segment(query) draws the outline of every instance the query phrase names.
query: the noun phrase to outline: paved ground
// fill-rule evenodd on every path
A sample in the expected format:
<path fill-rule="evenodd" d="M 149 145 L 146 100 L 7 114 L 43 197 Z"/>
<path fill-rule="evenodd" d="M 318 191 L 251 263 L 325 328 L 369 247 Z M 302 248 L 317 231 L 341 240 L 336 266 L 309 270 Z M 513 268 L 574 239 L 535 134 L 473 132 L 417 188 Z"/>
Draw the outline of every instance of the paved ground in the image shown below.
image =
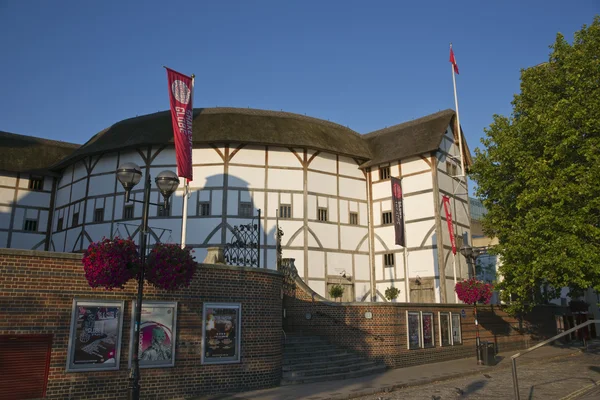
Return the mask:
<path fill-rule="evenodd" d="M 518 371 L 518 375 L 521 399 L 570 399 L 600 400 L 600 356 L 600 352 L 594 353 L 581 353 L 539 362 L 533 362 L 522 364 Z M 447 381 L 432 383 L 427 385 L 398 390 L 390 393 L 363 396 L 356 400 L 388 400 L 405 399 L 428 400 L 471 399 L 509 399 L 514 398 L 511 368 L 504 368 L 490 371 Z"/>
<path fill-rule="evenodd" d="M 457 399 L 461 398 L 476 399 L 482 398 L 503 399 L 514 398 L 513 389 L 510 356 L 516 352 L 498 354 L 500 361 L 497 366 L 477 366 L 474 358 L 455 360 L 398 369 L 390 369 L 383 373 L 350 380 L 286 386 L 235 394 L 200 397 L 195 400 L 294 400 L 298 399 L 313 400 L 334 400 L 355 398 L 367 400 L 417 399 L 436 400 Z M 561 399 L 567 396 L 569 400 L 576 399 L 600 399 L 599 395 L 593 393 L 595 383 L 600 385 L 600 350 L 592 350 L 585 353 L 574 347 L 554 347 L 546 346 L 518 359 L 518 373 L 521 399 Z"/>

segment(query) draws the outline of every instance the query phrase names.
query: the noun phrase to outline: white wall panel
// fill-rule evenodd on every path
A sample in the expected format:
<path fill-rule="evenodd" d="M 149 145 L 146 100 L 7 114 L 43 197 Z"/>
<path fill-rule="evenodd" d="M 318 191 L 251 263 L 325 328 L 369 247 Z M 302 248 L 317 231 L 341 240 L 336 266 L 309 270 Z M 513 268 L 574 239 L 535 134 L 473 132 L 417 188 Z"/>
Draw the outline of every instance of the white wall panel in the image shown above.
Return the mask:
<path fill-rule="evenodd" d="M 385 181 L 380 181 L 372 184 L 373 196 L 373 200 L 375 200 L 383 198 L 391 197 L 391 185 L 390 180 L 383 180 Z"/>
<path fill-rule="evenodd" d="M 13 203 L 15 190 L 14 189 L 0 188 L 0 203 L 8 204 L 12 204 Z"/>
<path fill-rule="evenodd" d="M 0 174 L 0 185 L 4 186 L 15 187 L 16 185 L 16 174 L 11 172 L 1 171 Z"/>
<path fill-rule="evenodd" d="M 365 201 L 367 200 L 367 190 L 366 181 L 362 181 L 340 177 L 340 196 L 345 197 L 357 199 Z"/>
<path fill-rule="evenodd" d="M 303 191 L 303 171 L 299 170 L 270 169 L 269 169 L 268 185 L 270 189 L 290 190 L 294 190 Z"/>
<path fill-rule="evenodd" d="M 243 166 L 236 166 L 230 165 L 229 168 L 230 181 L 227 186 L 243 187 L 246 188 L 264 188 L 265 176 L 265 171 L 264 167 L 256 167 L 258 168 Z M 231 178 L 235 177 L 235 179 Z"/>
<path fill-rule="evenodd" d="M 308 254 L 309 278 L 325 278 L 325 253 L 321 251 L 310 251 Z"/>
<path fill-rule="evenodd" d="M 153 145 L 151 156 L 155 158 L 152 162 L 152 165 L 164 165 L 173 166 L 173 170 L 175 170 L 176 162 L 176 153 L 174 147 L 168 147 L 164 149 L 157 154 L 157 152 L 162 146 L 157 147 Z M 193 158 L 192 161 L 196 161 Z"/>
<path fill-rule="evenodd" d="M 307 208 L 308 218 L 309 220 L 313 220 L 317 218 L 317 196 L 312 195 L 308 195 L 307 198 Z"/>
<path fill-rule="evenodd" d="M 304 218 L 304 214 L 303 207 L 304 206 L 303 199 L 303 195 L 301 194 L 293 194 L 293 218 Z"/>
<path fill-rule="evenodd" d="M 354 257 L 355 269 L 354 274 L 355 280 L 370 280 L 370 274 L 369 255 L 355 254 Z"/>
<path fill-rule="evenodd" d="M 321 152 L 313 159 L 309 166 L 310 170 L 311 169 L 333 173 L 336 173 L 337 169 L 336 164 L 336 156 L 333 154 Z"/>
<path fill-rule="evenodd" d="M 345 224 L 349 223 L 349 205 L 347 200 L 340 200 L 339 204 L 340 204 L 339 214 L 340 216 L 340 223 Z M 344 227 L 342 227 L 343 231 Z"/>
<path fill-rule="evenodd" d="M 93 168 L 92 173 L 93 174 L 103 173 L 108 172 L 112 172 L 116 171 L 118 167 L 117 162 L 117 156 L 115 152 L 110 154 L 106 154 L 101 157 Z"/>
<path fill-rule="evenodd" d="M 416 278 L 417 276 L 422 277 L 429 277 L 434 276 L 435 272 L 434 267 L 434 263 L 437 258 L 437 253 L 435 249 L 427 249 L 425 250 L 414 250 L 409 252 L 408 257 L 409 274 L 409 278 Z"/>
<path fill-rule="evenodd" d="M 325 283 L 324 281 L 309 281 L 308 284 L 310 288 L 318 294 L 322 296 L 327 298 L 329 297 L 327 293 L 326 294 Z"/>
<path fill-rule="evenodd" d="M 303 167 L 301 163 L 293 153 L 289 150 L 285 148 L 273 147 L 269 147 L 269 166 L 299 167 Z M 301 160 L 303 158 L 303 152 L 301 151 L 297 153 Z"/>
<path fill-rule="evenodd" d="M 130 151 L 132 150 L 128 151 L 121 152 L 120 157 L 119 164 L 122 165 L 129 162 L 132 162 L 136 164 L 141 167 L 145 166 L 145 162 L 144 161 L 137 151 Z M 143 153 L 146 154 L 147 149 L 142 149 Z"/>
<path fill-rule="evenodd" d="M 192 158 L 193 164 L 202 164 L 223 163 L 223 160 L 216 150 L 211 147 L 205 146 L 201 147 L 192 149 Z M 218 147 L 223 155 L 224 151 L 223 147 Z"/>
<path fill-rule="evenodd" d="M 24 206 L 45 207 L 49 207 L 50 199 L 50 193 L 39 192 L 26 190 L 19 190 L 17 198 L 17 204 Z"/>
<path fill-rule="evenodd" d="M 237 190 L 228 190 L 227 195 L 227 215 L 238 215 L 238 195 L 239 191 Z"/>
<path fill-rule="evenodd" d="M 190 187 L 198 188 L 211 187 L 223 187 L 224 170 L 224 166 L 194 166 L 193 169 L 193 180 L 190 184 Z"/>
<path fill-rule="evenodd" d="M 339 156 L 339 174 L 359 178 L 366 179 L 364 173 L 359 168 L 357 163 L 351 158 L 343 156 Z"/>
<path fill-rule="evenodd" d="M 46 239 L 44 234 L 31 233 L 17 232 L 13 232 L 11 240 L 11 248 L 28 249 L 32 249 L 42 241 Z M 35 249 L 41 250 L 45 249 L 43 244 Z"/>
<path fill-rule="evenodd" d="M 431 170 L 431 168 L 424 160 L 419 157 L 411 157 L 401 161 L 402 174 L 405 175 L 428 170 Z"/>
<path fill-rule="evenodd" d="M 332 252 L 327 252 L 327 261 L 328 275 L 333 275 L 340 276 L 345 271 L 346 276 L 353 276 L 352 267 L 352 254 Z"/>
<path fill-rule="evenodd" d="M 343 226 L 340 231 L 341 235 L 341 245 L 342 249 L 346 250 L 355 251 L 360 242 L 368 232 L 367 228 L 365 227 Z"/>
<path fill-rule="evenodd" d="M 72 185 L 72 195 L 71 200 L 74 201 L 80 200 L 84 198 L 85 197 L 86 185 L 86 179 L 84 179 Z"/>
<path fill-rule="evenodd" d="M 90 184 L 88 194 L 90 196 L 109 194 L 114 192 L 114 189 L 116 177 L 114 174 L 95 176 L 90 178 Z M 122 189 L 121 183 L 117 183 L 118 189 Z M 140 185 L 144 182 L 139 182 L 141 183 L 137 185 Z M 153 180 L 155 177 L 153 175 Z"/>
<path fill-rule="evenodd" d="M 308 191 L 315 193 L 321 193 L 331 195 L 337 195 L 337 184 L 336 177 L 332 175 L 328 175 L 310 171 L 308 171 Z"/>
<path fill-rule="evenodd" d="M 213 190 L 212 193 L 211 214 L 212 215 L 221 215 L 223 211 L 222 206 L 223 190 Z"/>
<path fill-rule="evenodd" d="M 22 230 L 24 227 L 25 209 L 21 208 L 16 208 L 15 211 L 13 223 L 13 229 L 18 230 Z M 15 247 L 17 246 L 12 246 Z"/>
<path fill-rule="evenodd" d="M 408 248 L 421 247 L 422 243 L 426 246 L 433 244 L 433 235 L 435 235 L 435 221 L 432 219 L 430 220 L 406 224 L 405 225 L 406 241 Z M 423 243 L 424 239 L 426 241 Z"/>
<path fill-rule="evenodd" d="M 359 203 L 359 222 L 361 226 L 367 226 L 368 224 L 368 217 L 369 219 L 368 212 L 368 208 L 366 203 Z"/>
<path fill-rule="evenodd" d="M 87 176 L 87 171 L 83 162 L 84 161 L 79 161 L 75 164 L 74 169 L 74 173 L 73 180 L 75 181 Z M 87 158 L 85 162 L 88 162 Z"/>
<path fill-rule="evenodd" d="M 264 166 L 265 160 L 265 146 L 246 146 L 237 152 L 234 156 L 230 161 L 231 163 L 238 164 L 247 164 L 251 165 Z"/>
<path fill-rule="evenodd" d="M 0 248 L 4 248 L 8 247 L 8 232 L 6 231 L 0 231 Z"/>
<path fill-rule="evenodd" d="M 363 297 L 369 293 L 370 289 L 370 283 L 355 282 L 355 293 L 356 301 L 361 301 Z M 366 301 L 370 301 L 371 294 L 364 300 Z"/>
<path fill-rule="evenodd" d="M 337 225 L 333 224 L 322 223 L 314 222 L 309 222 L 309 226 L 315 234 L 321 243 L 323 247 L 333 249 L 338 247 L 338 238 Z M 309 237 L 313 235 L 309 235 Z"/>
<path fill-rule="evenodd" d="M 403 202 L 404 208 L 405 217 L 407 221 L 415 219 L 425 218 L 434 216 L 433 192 L 411 196 L 405 197 Z"/>
<path fill-rule="evenodd" d="M 425 190 L 429 190 L 433 189 L 433 182 L 431 173 L 426 173 L 407 177 L 402 179 L 402 185 L 403 193 L 406 194 L 411 192 L 415 192 Z"/>
<path fill-rule="evenodd" d="M 281 219 L 279 221 L 280 227 L 283 231 L 284 235 L 282 238 L 282 244 L 286 246 L 303 246 L 303 234 L 301 231 L 296 237 L 293 242 L 290 242 L 292 235 L 298 231 L 303 225 L 303 221 L 293 221 Z"/>
<path fill-rule="evenodd" d="M 12 210 L 12 207 L 8 206 L 0 205 L 0 229 L 8 229 L 10 224 L 10 218 Z"/>

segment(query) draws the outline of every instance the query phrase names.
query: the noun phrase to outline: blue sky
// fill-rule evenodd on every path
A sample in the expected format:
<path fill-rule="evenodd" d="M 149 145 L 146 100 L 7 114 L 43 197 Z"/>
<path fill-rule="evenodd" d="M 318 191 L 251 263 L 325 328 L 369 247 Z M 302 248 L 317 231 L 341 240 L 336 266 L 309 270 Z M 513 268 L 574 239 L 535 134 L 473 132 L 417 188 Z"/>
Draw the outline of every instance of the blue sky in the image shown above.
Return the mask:
<path fill-rule="evenodd" d="M 452 40 L 461 74 L 457 78 L 461 122 L 471 149 L 477 146 L 494 113 L 510 114 L 512 97 L 519 89 L 519 70 L 545 61 L 557 32 L 563 32 L 569 41 L 583 24 L 589 24 L 600 11 L 599 0 L 443 1 L 309 1 L 146 1 L 30 1 L 0 0 L 0 130 L 78 143 L 82 143 L 102 129 L 122 119 L 168 109 L 168 95 L 164 65 L 188 74 L 196 73 L 195 107 L 231 106 L 290 111 L 333 121 L 365 133 L 454 106 L 448 45 Z"/>

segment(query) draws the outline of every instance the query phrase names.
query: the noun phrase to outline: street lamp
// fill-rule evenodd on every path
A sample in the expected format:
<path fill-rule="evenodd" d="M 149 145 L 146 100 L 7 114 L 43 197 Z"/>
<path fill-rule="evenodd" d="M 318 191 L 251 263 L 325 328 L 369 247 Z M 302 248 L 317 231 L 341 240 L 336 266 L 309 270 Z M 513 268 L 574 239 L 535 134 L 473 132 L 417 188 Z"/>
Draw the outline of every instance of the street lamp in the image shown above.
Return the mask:
<path fill-rule="evenodd" d="M 143 292 L 143 287 L 146 256 L 146 246 L 148 229 L 149 205 L 164 206 L 167 210 L 169 197 L 174 193 L 179 184 L 179 179 L 175 173 L 171 171 L 163 171 L 156 177 L 155 182 L 164 198 L 164 204 L 150 203 L 151 179 L 149 172 L 144 185 L 144 194 L 143 201 L 132 199 L 130 197 L 130 192 L 140 181 L 142 177 L 141 168 L 134 163 L 124 163 L 116 171 L 117 178 L 122 185 L 125 191 L 125 202 L 137 202 L 143 204 L 142 225 L 140 232 L 140 269 L 138 277 L 138 289 L 135 313 L 135 321 L 134 334 L 135 342 L 133 345 L 133 361 L 129 378 L 128 399 L 133 400 L 138 400 L 140 396 L 140 388 L 139 381 L 140 377 L 139 366 L 139 345 L 138 345 L 140 329 Z"/>
<path fill-rule="evenodd" d="M 479 256 L 485 252 L 485 249 L 479 248 L 474 248 L 468 244 L 463 244 L 460 249 L 460 253 L 466 258 L 468 265 L 472 266 L 472 272 L 475 279 L 477 278 L 476 269 L 476 261 Z M 474 313 L 476 329 L 476 346 L 477 364 L 482 365 L 483 363 L 481 351 L 480 336 L 479 331 L 479 327 L 477 315 L 477 305 L 475 302 L 474 307 Z"/>

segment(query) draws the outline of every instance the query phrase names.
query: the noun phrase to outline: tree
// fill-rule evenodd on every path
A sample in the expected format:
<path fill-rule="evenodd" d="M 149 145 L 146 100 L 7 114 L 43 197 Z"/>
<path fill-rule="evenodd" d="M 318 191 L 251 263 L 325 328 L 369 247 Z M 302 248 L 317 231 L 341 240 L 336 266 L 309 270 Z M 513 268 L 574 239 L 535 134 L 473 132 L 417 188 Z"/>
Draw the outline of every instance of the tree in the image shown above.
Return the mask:
<path fill-rule="evenodd" d="M 508 117 L 496 115 L 482 140 L 483 150 L 476 149 L 476 155 L 470 174 L 477 184 L 476 192 L 489 212 L 483 219 L 484 230 L 489 236 L 498 238 L 499 244 L 492 249 L 503 260 L 500 270 L 503 280 L 499 286 L 504 300 L 512 299 L 509 311 L 516 312 L 529 310 L 533 306 L 558 297 L 562 287 L 570 287 L 574 293 L 591 287 L 600 291 L 600 17 L 596 16 L 591 26 L 585 26 L 575 34 L 573 44 L 569 44 L 560 33 L 551 48 L 548 62 L 521 71 L 521 92 L 514 97 L 512 115 Z"/>

